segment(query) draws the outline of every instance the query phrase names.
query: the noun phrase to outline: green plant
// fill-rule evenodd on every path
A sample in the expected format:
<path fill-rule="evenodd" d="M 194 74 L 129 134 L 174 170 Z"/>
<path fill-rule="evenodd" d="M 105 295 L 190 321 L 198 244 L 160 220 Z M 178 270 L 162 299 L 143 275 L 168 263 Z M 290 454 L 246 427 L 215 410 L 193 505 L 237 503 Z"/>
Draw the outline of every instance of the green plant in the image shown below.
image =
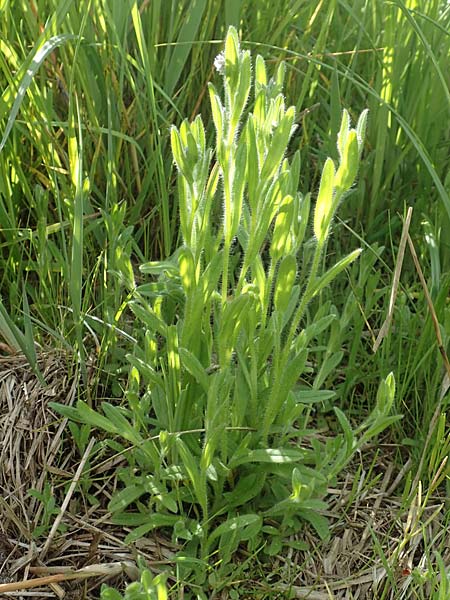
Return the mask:
<path fill-rule="evenodd" d="M 35 498 L 39 501 L 40 505 L 37 512 L 37 516 L 39 519 L 39 524 L 33 529 L 33 537 L 38 538 L 42 535 L 49 532 L 51 528 L 53 519 L 59 514 L 60 510 L 56 503 L 56 501 L 52 487 L 49 483 L 46 483 L 43 490 L 41 491 L 35 489 L 31 489 L 27 492 L 31 497 Z M 59 528 L 63 533 L 66 529 L 63 523 Z"/>
<path fill-rule="evenodd" d="M 217 564 L 223 571 L 241 544 L 253 551 L 263 543 L 272 554 L 308 521 L 323 539 L 329 535 L 323 498 L 330 483 L 357 449 L 398 417 L 388 417 L 395 393 L 392 373 L 380 384 L 375 411 L 354 431 L 340 408 L 333 408 L 344 433 L 322 442 L 314 436 L 314 407 L 334 394 L 310 386 L 307 359 L 315 337 L 328 329 L 336 314 L 321 314 L 304 321 L 313 300 L 361 253 L 357 250 L 326 268 L 324 254 L 336 209 L 355 181 L 363 143 L 367 112 L 362 114 L 355 129 L 351 128 L 349 114 L 344 110 L 338 137 L 339 165 L 328 158 L 324 165 L 313 220 L 314 239 L 307 239 L 311 195 L 299 193 L 300 153 L 286 159 L 289 141 L 295 128 L 295 108 L 286 108 L 282 92 L 284 65 L 269 80 L 263 59 L 258 55 L 255 64 L 254 99 L 251 112 L 246 110 L 251 88 L 251 53 L 241 50 L 235 29 L 229 28 L 223 53 L 216 58 L 216 67 L 223 74 L 224 101 L 211 83 L 209 93 L 216 134 L 215 148 L 208 147 L 201 117 L 171 130 L 171 143 L 178 174 L 180 225 L 183 244 L 170 259 L 144 264 L 140 270 L 154 279 L 135 288 L 128 304 L 135 317 L 138 342 L 128 358 L 131 365 L 126 407 L 102 403 L 102 415 L 80 401 L 75 408 L 56 406 L 63 414 L 126 440 L 129 466 L 118 472 L 123 488 L 112 497 L 109 507 L 117 524 L 134 527 L 127 539 L 132 542 L 155 528 L 168 528 L 175 540 L 185 543 L 177 564 L 182 576 L 194 569 L 197 583 L 204 581 L 206 565 Z M 219 196 L 223 197 L 221 217 L 217 205 Z M 114 450 L 127 449 L 114 441 Z"/>
<path fill-rule="evenodd" d="M 154 576 L 146 569 L 142 569 L 140 581 L 129 584 L 126 588 L 123 594 L 119 593 L 116 589 L 103 585 L 101 590 L 100 597 L 101 600 L 167 600 L 168 594 L 166 583 L 166 576 L 162 574 Z"/>

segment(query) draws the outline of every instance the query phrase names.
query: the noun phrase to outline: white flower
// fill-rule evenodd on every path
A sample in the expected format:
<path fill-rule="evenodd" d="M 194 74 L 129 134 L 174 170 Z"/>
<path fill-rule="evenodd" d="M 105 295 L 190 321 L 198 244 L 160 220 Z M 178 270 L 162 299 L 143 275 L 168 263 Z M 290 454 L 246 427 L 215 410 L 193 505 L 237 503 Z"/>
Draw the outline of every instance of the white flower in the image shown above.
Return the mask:
<path fill-rule="evenodd" d="M 222 52 L 216 56 L 214 60 L 214 66 L 217 71 L 221 74 L 223 73 L 225 66 L 225 57 L 224 52 Z"/>

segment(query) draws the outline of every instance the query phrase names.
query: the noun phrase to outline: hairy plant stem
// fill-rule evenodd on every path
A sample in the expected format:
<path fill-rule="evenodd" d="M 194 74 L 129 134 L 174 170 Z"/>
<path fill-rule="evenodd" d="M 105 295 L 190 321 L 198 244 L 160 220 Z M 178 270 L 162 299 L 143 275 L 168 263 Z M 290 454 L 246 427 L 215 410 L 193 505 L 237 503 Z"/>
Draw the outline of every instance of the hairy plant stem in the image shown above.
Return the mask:
<path fill-rule="evenodd" d="M 278 410 L 280 409 L 283 398 L 279 398 L 279 392 L 281 385 L 289 359 L 291 347 L 299 325 L 304 315 L 307 306 L 314 294 L 314 286 L 316 282 L 316 277 L 324 245 L 318 244 L 313 257 L 309 279 L 299 305 L 292 321 L 287 339 L 282 348 L 280 344 L 275 345 L 273 361 L 274 377 L 274 382 L 263 422 L 262 431 L 262 443 L 264 447 L 268 444 L 269 431 Z"/>

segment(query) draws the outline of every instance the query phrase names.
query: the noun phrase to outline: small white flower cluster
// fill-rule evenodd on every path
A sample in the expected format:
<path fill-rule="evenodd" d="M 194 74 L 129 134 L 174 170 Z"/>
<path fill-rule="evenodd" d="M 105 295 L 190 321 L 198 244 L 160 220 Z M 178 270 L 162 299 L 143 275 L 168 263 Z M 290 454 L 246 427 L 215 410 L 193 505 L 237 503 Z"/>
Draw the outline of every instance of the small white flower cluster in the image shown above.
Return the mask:
<path fill-rule="evenodd" d="M 224 52 L 222 52 L 216 56 L 214 60 L 214 66 L 218 73 L 223 74 L 225 67 L 225 56 Z"/>

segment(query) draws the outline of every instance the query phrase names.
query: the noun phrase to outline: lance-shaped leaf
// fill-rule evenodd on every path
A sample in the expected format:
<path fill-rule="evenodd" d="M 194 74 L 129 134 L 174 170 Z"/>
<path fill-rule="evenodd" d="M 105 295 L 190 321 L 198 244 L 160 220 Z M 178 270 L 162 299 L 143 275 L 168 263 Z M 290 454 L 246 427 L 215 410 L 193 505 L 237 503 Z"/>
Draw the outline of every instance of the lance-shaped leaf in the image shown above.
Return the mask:
<path fill-rule="evenodd" d="M 178 129 L 172 125 L 170 133 L 172 154 L 176 165 L 179 171 L 186 179 L 189 183 L 193 183 L 192 174 L 189 170 L 189 166 Z"/>
<path fill-rule="evenodd" d="M 257 55 L 255 62 L 255 96 L 260 88 L 267 85 L 267 73 L 265 63 L 263 58 L 261 55 Z"/>
<path fill-rule="evenodd" d="M 257 210 L 257 205 L 260 199 L 260 195 L 257 193 L 259 181 L 259 165 L 255 127 L 255 118 L 253 115 L 249 115 L 245 130 L 247 153 L 247 189 L 248 201 L 250 208 L 253 213 Z"/>
<path fill-rule="evenodd" d="M 206 145 L 205 138 L 205 131 L 201 115 L 197 115 L 197 116 L 191 125 L 191 131 L 194 138 L 202 153 L 204 154 Z"/>
<path fill-rule="evenodd" d="M 261 180 L 267 180 L 271 179 L 279 168 L 288 144 L 289 139 L 293 131 L 293 125 L 295 117 L 295 109 L 293 106 L 288 108 L 275 132 L 271 141 L 269 149 L 261 171 Z"/>
<path fill-rule="evenodd" d="M 298 213 L 296 231 L 296 249 L 298 249 L 302 243 L 304 238 L 309 221 L 310 208 L 311 202 L 311 196 L 309 192 L 303 197 L 299 193 L 298 196 L 299 209 Z"/>
<path fill-rule="evenodd" d="M 181 250 L 178 261 L 179 259 L 180 274 L 183 287 L 186 294 L 189 295 L 196 286 L 195 267 L 194 258 L 192 252 L 189 248 L 186 247 Z"/>
<path fill-rule="evenodd" d="M 277 217 L 276 217 L 270 250 L 270 254 L 273 260 L 277 261 L 284 255 L 289 253 L 290 249 L 290 236 L 293 218 L 293 197 L 289 195 L 282 200 Z"/>
<path fill-rule="evenodd" d="M 392 406 L 395 396 L 395 379 L 392 372 L 385 378 L 387 379 L 381 381 L 378 390 L 376 400 L 376 405 L 374 413 L 377 417 L 382 416 L 387 416 L 391 410 Z"/>
<path fill-rule="evenodd" d="M 210 83 L 208 83 L 208 88 L 210 100 L 212 115 L 214 124 L 216 129 L 216 133 L 217 147 L 219 148 L 222 143 L 224 127 L 224 109 L 219 96 L 214 86 Z"/>
<path fill-rule="evenodd" d="M 368 109 L 365 109 L 361 114 L 358 120 L 356 128 L 358 142 L 359 152 L 359 156 L 361 156 L 362 151 L 365 138 L 366 129 L 367 125 Z"/>
<path fill-rule="evenodd" d="M 275 82 L 277 87 L 281 91 L 283 87 L 286 70 L 286 66 L 285 62 L 282 61 L 279 65 L 276 74 L 275 78 Z"/>
<path fill-rule="evenodd" d="M 283 258 L 280 264 L 275 288 L 274 301 L 275 309 L 283 313 L 287 309 L 291 295 L 297 272 L 297 262 L 295 258 L 291 253 Z"/>
<path fill-rule="evenodd" d="M 362 251 L 361 249 L 357 249 L 339 261 L 324 274 L 318 278 L 314 286 L 314 291 L 312 297 L 316 296 L 323 288 L 330 284 L 333 279 L 348 266 L 355 260 L 358 258 Z"/>
<path fill-rule="evenodd" d="M 231 117 L 231 123 L 230 123 L 233 133 L 237 127 L 242 116 L 242 112 L 247 102 L 251 86 L 251 60 L 249 51 L 246 51 L 241 54 L 239 69 L 239 80 L 235 94 L 233 111 Z"/>
<path fill-rule="evenodd" d="M 344 155 L 344 151 L 347 143 L 347 140 L 350 129 L 350 117 L 348 112 L 345 108 L 342 115 L 341 126 L 337 138 L 337 146 L 340 158 L 342 160 Z"/>
<path fill-rule="evenodd" d="M 238 35 L 236 30 L 233 26 L 229 27 L 225 42 L 225 52 L 224 50 L 225 64 L 224 74 L 225 76 L 225 83 L 229 93 L 236 88 L 239 77 L 239 69 L 240 49 Z M 234 94 L 230 94 L 230 101 L 233 100 L 232 95 Z"/>
<path fill-rule="evenodd" d="M 351 130 L 348 135 L 340 165 L 335 178 L 335 187 L 344 192 L 348 190 L 353 184 L 356 178 L 359 164 L 359 150 L 356 130 Z"/>
<path fill-rule="evenodd" d="M 328 235 L 329 227 L 334 211 L 334 187 L 335 169 L 334 164 L 331 158 L 327 158 L 322 173 L 321 179 L 314 217 L 314 233 L 320 246 L 323 245 Z"/>
<path fill-rule="evenodd" d="M 231 358 L 237 336 L 247 315 L 251 298 L 248 294 L 243 294 L 233 299 L 230 303 L 226 305 L 221 317 L 221 325 L 218 338 L 219 362 L 222 367 L 226 368 Z"/>

